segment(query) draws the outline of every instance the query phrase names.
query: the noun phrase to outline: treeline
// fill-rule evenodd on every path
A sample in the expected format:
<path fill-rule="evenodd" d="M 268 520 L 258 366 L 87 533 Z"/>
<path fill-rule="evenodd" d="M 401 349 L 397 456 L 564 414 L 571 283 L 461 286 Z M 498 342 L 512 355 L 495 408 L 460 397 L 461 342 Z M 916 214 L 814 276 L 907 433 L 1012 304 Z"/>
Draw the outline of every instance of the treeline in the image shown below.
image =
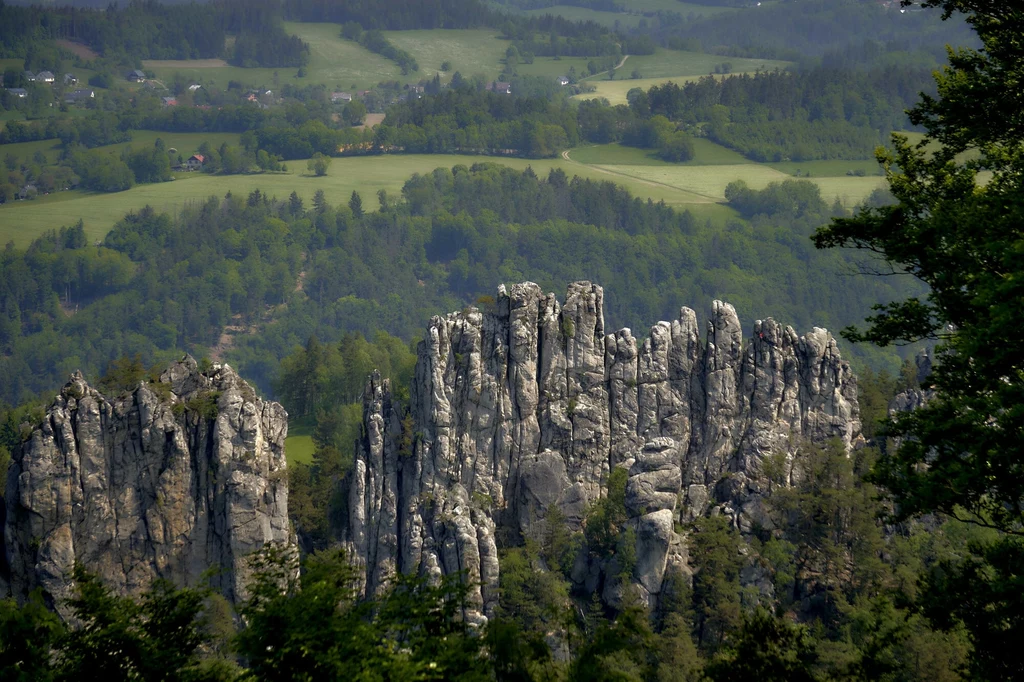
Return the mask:
<path fill-rule="evenodd" d="M 123 5 L 113 4 L 104 10 L 64 7 L 0 5 L 0 43 L 6 50 L 7 56 L 23 56 L 34 42 L 43 40 L 66 39 L 85 43 L 104 56 L 132 61 L 139 59 L 182 59 L 220 57 L 224 51 L 225 34 L 216 4 L 166 5 L 155 2 L 133 2 Z"/>
<path fill-rule="evenodd" d="M 378 148 L 387 149 L 397 147 L 407 152 L 424 153 L 482 153 L 520 155 L 534 158 L 555 156 L 561 149 L 579 144 L 575 110 L 566 103 L 557 104 L 544 99 L 512 97 L 501 94 L 460 89 L 444 91 L 437 95 L 394 105 L 390 108 L 384 121 L 374 132 L 374 143 Z"/>
<path fill-rule="evenodd" d="M 636 89 L 629 93 L 630 111 L 641 118 L 660 115 L 685 126 L 697 127 L 708 137 L 757 161 L 869 158 L 892 130 L 910 127 L 905 111 L 928 86 L 930 76 L 927 70 L 874 69 L 865 71 L 818 68 L 807 71 L 787 72 L 775 71 L 717 79 L 709 76 L 680 86 L 674 83 L 655 86 L 646 92 Z"/>
<path fill-rule="evenodd" d="M 275 22 L 260 30 L 248 31 L 237 36 L 232 49 L 230 62 L 235 65 L 245 67 L 302 67 L 310 62 L 310 46 L 296 36 L 288 34 L 280 22 Z"/>
<path fill-rule="evenodd" d="M 868 43 L 875 43 L 905 54 L 924 53 L 932 56 L 936 64 L 945 63 L 945 45 L 977 46 L 977 39 L 964 21 L 957 17 L 945 22 L 940 20 L 941 9 L 920 9 L 901 13 L 898 6 L 887 8 L 875 2 L 816 0 L 784 2 L 761 6 L 746 2 L 738 11 L 685 19 L 679 14 L 672 22 L 669 15 L 661 15 L 660 26 L 653 31 L 653 36 L 666 46 L 687 45 L 689 50 L 697 47 L 703 51 L 736 56 L 798 60 Z"/>
<path fill-rule="evenodd" d="M 460 308 L 503 282 L 531 280 L 552 291 L 561 291 L 570 280 L 591 279 L 606 286 L 609 325 L 642 329 L 659 319 L 671 319 L 680 305 L 707 306 L 714 297 L 734 303 L 745 321 L 770 314 L 803 329 L 816 325 L 839 329 L 860 319 L 870 304 L 893 299 L 906 285 L 891 278 L 853 280 L 840 274 L 856 266 L 849 255 L 815 252 L 806 235 L 838 211 L 821 200 L 814 185 L 799 186 L 814 197 L 789 209 L 718 228 L 662 205 L 640 200 L 613 184 L 568 178 L 558 170 L 543 179 L 532 173 L 484 164 L 437 171 L 408 180 L 400 196 L 348 197 L 335 204 L 319 193 L 309 207 L 297 196 L 272 198 L 258 192 L 185 206 L 175 218 L 146 210 L 129 215 L 108 234 L 101 247 L 71 248 L 55 234 L 40 239 L 24 251 L 8 247 L 0 262 L 0 399 L 15 404 L 61 383 L 76 367 L 95 376 L 113 358 L 139 353 L 144 358 L 164 358 L 183 351 L 205 355 L 234 315 L 262 327 L 259 335 L 238 335 L 227 358 L 265 391 L 270 391 L 280 360 L 315 334 L 325 343 L 336 343 L 344 332 L 359 332 L 370 338 L 380 331 L 411 340 L 437 311 Z M 116 266 L 116 277 L 89 277 L 94 259 Z"/>
<path fill-rule="evenodd" d="M 100 54 L 106 62 L 123 65 L 137 65 L 142 59 L 188 59 L 230 56 L 233 63 L 242 66 L 282 67 L 302 65 L 308 61 L 308 45 L 283 30 L 278 3 L 266 1 L 221 0 L 209 3 L 165 4 L 150 0 L 122 4 L 114 3 L 102 10 L 89 8 L 0 5 L 0 41 L 3 56 L 20 57 L 34 49 L 46 49 L 44 41 L 65 39 L 85 44 Z M 236 35 L 234 50 L 228 55 L 225 41 L 229 32 Z"/>
<path fill-rule="evenodd" d="M 446 28 L 450 29 L 469 28 L 491 25 L 495 19 L 496 13 L 478 0 L 427 0 L 411 3 L 397 3 L 386 0 L 352 0 L 341 3 L 330 0 L 284 0 L 284 11 L 289 19 L 300 21 L 339 23 L 355 22 L 368 30 L 401 30 Z"/>
<path fill-rule="evenodd" d="M 358 42 L 369 50 L 395 62 L 400 66 L 403 75 L 419 70 L 418 64 L 413 56 L 408 52 L 397 47 L 388 41 L 381 31 L 375 29 L 364 31 L 361 25 L 355 22 L 347 22 L 342 26 L 341 37 Z"/>
<path fill-rule="evenodd" d="M 98 578 L 77 567 L 70 607 L 75 624 L 64 624 L 35 593 L 20 607 L 11 599 L 0 601 L 0 626 L 6 637 L 0 652 L 0 674 L 33 680 L 130 679 L 200 680 L 215 682 L 363 679 L 525 682 L 611 680 L 646 682 L 729 682 L 736 680 L 848 681 L 870 679 L 955 682 L 965 679 L 999 680 L 997 670 L 972 657 L 972 644 L 964 628 L 936 621 L 906 605 L 906 600 L 941 585 L 943 570 L 956 561 L 960 546 L 980 533 L 954 521 L 926 529 L 915 525 L 887 537 L 872 514 L 880 512 L 874 487 L 860 480 L 871 454 L 848 458 L 840 450 L 807 448 L 796 462 L 806 473 L 794 487 L 778 486 L 765 502 L 765 514 L 783 522 L 779 529 L 744 540 L 725 516 L 701 519 L 687 529 L 688 552 L 698 570 L 692 578 L 672 573 L 653 613 L 628 589 L 618 610 L 607 610 L 572 593 L 562 558 L 581 548 L 562 521 L 550 518 L 543 541 L 500 547 L 501 581 L 497 613 L 483 626 L 470 623 L 468 590 L 457 574 L 434 582 L 424 577 L 398 575 L 381 594 L 361 600 L 356 572 L 340 550 L 315 552 L 300 562 L 293 553 L 267 548 L 255 556 L 248 599 L 234 606 L 208 588 L 177 588 L 159 581 L 137 599 L 114 595 Z M 625 519 L 625 469 L 610 475 L 609 494 L 586 511 L 585 548 L 601 545 L 602 532 L 616 531 Z M 740 574 L 763 576 L 763 586 L 743 589 Z"/>

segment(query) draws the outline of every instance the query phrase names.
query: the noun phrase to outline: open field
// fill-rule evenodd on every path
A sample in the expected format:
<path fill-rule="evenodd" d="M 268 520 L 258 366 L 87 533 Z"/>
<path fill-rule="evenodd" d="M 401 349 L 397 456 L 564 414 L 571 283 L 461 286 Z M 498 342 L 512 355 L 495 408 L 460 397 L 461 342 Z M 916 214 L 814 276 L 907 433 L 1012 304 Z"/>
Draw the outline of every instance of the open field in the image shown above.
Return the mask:
<path fill-rule="evenodd" d="M 608 80 L 602 76 L 592 77 L 583 81 L 596 87 L 595 91 L 574 96 L 573 99 L 607 99 L 611 105 L 626 104 L 628 91 L 636 87 L 646 91 L 652 87 L 670 82 L 681 84 L 697 80 L 704 75 L 677 76 L 660 78 L 649 78 L 631 79 L 627 76 L 632 73 L 633 58 L 630 58 L 616 74 L 617 80 Z M 716 79 L 726 77 L 716 75 Z"/>
<path fill-rule="evenodd" d="M 285 449 L 287 462 L 289 466 L 299 463 L 306 464 L 311 464 L 315 447 L 311 437 L 314 426 L 311 419 L 307 418 L 289 419 L 288 430 L 288 436 L 285 441 Z"/>
<path fill-rule="evenodd" d="M 596 145 L 572 149 L 569 154 L 572 160 L 591 165 L 609 165 L 660 166 L 675 167 L 683 165 L 690 166 L 754 164 L 737 152 L 705 139 L 697 138 L 693 140 L 695 155 L 693 160 L 683 163 L 668 162 L 658 158 L 654 151 L 616 144 Z"/>
<path fill-rule="evenodd" d="M 880 165 L 873 158 L 863 160 L 826 160 L 798 162 L 794 161 L 782 162 L 774 162 L 766 164 L 777 170 L 797 176 L 808 176 L 812 177 L 826 176 L 837 177 L 846 175 L 847 171 L 862 171 L 868 176 L 881 176 L 882 172 Z"/>
<path fill-rule="evenodd" d="M 542 177 L 555 167 L 562 168 L 567 174 L 621 184 L 638 196 L 680 207 L 713 203 L 714 199 L 691 192 L 680 186 L 620 172 L 617 166 L 594 167 L 561 158 L 536 160 L 455 155 L 384 155 L 380 156 L 335 158 L 326 177 L 317 178 L 307 174 L 305 161 L 288 161 L 288 173 L 218 176 L 196 173 L 186 174 L 171 182 L 140 185 L 124 192 L 108 194 L 78 191 L 60 192 L 36 200 L 14 202 L 0 206 L 0 244 L 13 240 L 17 246 L 24 246 L 44 231 L 83 220 L 89 239 L 101 239 L 125 213 L 150 205 L 159 211 L 175 212 L 186 202 L 203 200 L 210 196 L 222 196 L 229 191 L 246 194 L 257 188 L 269 195 L 284 199 L 294 190 L 308 203 L 317 189 L 323 189 L 329 201 L 338 204 L 346 202 L 352 191 L 359 191 L 368 207 L 377 205 L 373 198 L 379 188 L 398 196 L 406 179 L 415 173 L 426 173 L 438 167 L 487 162 L 498 163 L 521 170 L 530 165 Z M 709 214 L 723 215 L 720 209 L 708 206 Z"/>
<path fill-rule="evenodd" d="M 713 73 L 716 65 L 727 63 L 732 64 L 732 71 L 736 73 L 772 70 L 789 66 L 791 62 L 763 59 L 751 59 L 658 48 L 653 55 L 632 55 L 621 71 L 630 73 L 636 68 L 644 78 L 668 78 L 678 76 L 698 76 Z"/>
<path fill-rule="evenodd" d="M 88 60 L 96 59 L 99 55 L 85 44 L 63 39 L 58 39 L 54 41 L 58 46 L 71 52 L 83 59 Z"/>
<path fill-rule="evenodd" d="M 383 81 L 414 83 L 426 78 L 432 78 L 444 60 L 452 61 L 452 67 L 467 76 L 482 72 L 491 79 L 501 71 L 500 61 L 508 44 L 492 30 L 429 30 L 385 32 L 390 41 L 413 54 L 421 70 L 404 76 L 396 63 L 369 51 L 357 43 L 340 37 L 340 24 L 287 22 L 285 29 L 311 45 L 311 58 L 306 77 L 297 78 L 297 68 L 245 68 L 228 65 L 221 60 L 165 60 L 147 61 L 146 66 L 154 71 L 159 79 L 168 80 L 178 71 L 192 79 L 224 88 L 230 79 L 252 86 L 278 87 L 285 82 L 297 85 L 321 84 L 333 89 L 355 90 L 368 89 Z"/>
<path fill-rule="evenodd" d="M 569 73 L 570 67 L 574 68 L 576 74 L 581 75 L 588 72 L 587 67 L 592 58 L 582 57 L 562 57 L 557 59 L 553 57 L 535 57 L 533 64 L 518 64 L 517 69 L 519 75 L 544 77 L 554 79 Z"/>
<path fill-rule="evenodd" d="M 225 142 L 231 145 L 238 145 L 241 135 L 234 133 L 184 133 L 147 131 L 133 131 L 131 141 L 97 148 L 99 149 L 115 151 L 127 146 L 139 147 L 152 145 L 157 138 L 161 138 L 168 149 L 173 147 L 186 157 L 194 153 L 204 141 L 218 147 Z M 10 154 L 22 159 L 31 158 L 37 150 L 43 152 L 51 163 L 55 163 L 60 152 L 60 140 L 51 139 L 38 141 L 0 145 L 0 159 Z"/>
<path fill-rule="evenodd" d="M 143 66 L 147 69 L 197 69 L 229 67 L 228 62 L 223 59 L 217 58 L 212 58 L 208 59 L 172 60 L 143 60 Z"/>
<path fill-rule="evenodd" d="M 790 175 L 761 164 L 746 163 L 733 165 L 703 166 L 677 165 L 673 167 L 635 166 L 596 166 L 605 170 L 612 170 L 621 175 L 670 187 L 696 194 L 711 201 L 723 201 L 726 186 L 736 180 L 744 180 L 752 189 L 762 189 L 770 183 L 791 179 Z M 884 186 L 884 179 L 880 177 L 844 177 L 810 177 L 810 181 L 818 185 L 825 200 L 831 202 L 837 198 L 847 207 L 851 207 L 864 200 L 874 189 Z"/>
<path fill-rule="evenodd" d="M 460 30 L 435 29 L 430 30 L 386 31 L 385 35 L 394 45 L 409 52 L 417 59 L 420 71 L 398 79 L 416 82 L 424 78 L 432 78 L 446 60 L 451 62 L 453 71 L 460 71 L 466 78 L 480 72 L 490 79 L 496 77 L 502 68 L 501 61 L 510 42 L 499 38 L 496 31 L 484 29 Z"/>

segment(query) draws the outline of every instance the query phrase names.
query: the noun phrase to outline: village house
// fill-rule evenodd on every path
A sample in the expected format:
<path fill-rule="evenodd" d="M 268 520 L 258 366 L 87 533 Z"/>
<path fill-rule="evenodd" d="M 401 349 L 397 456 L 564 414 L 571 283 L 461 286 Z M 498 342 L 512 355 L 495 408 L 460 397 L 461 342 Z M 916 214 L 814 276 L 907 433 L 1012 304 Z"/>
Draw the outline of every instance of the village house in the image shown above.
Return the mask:
<path fill-rule="evenodd" d="M 200 154 L 195 154 L 188 158 L 185 164 L 185 169 L 192 171 L 201 169 L 205 161 L 205 157 Z"/>
<path fill-rule="evenodd" d="M 22 88 L 8 88 L 7 91 L 13 95 L 19 98 L 26 98 L 28 93 L 26 89 Z"/>
<path fill-rule="evenodd" d="M 177 106 L 178 102 L 176 98 L 170 96 L 166 96 L 161 98 L 164 107 L 168 107 Z"/>
<path fill-rule="evenodd" d="M 331 95 L 331 103 L 336 104 L 343 102 L 350 102 L 353 100 L 353 96 L 349 93 L 345 92 L 333 92 Z"/>
<path fill-rule="evenodd" d="M 188 90 L 191 92 L 195 92 L 203 87 L 199 84 L 192 84 L 188 86 Z"/>
<path fill-rule="evenodd" d="M 55 75 L 50 71 L 45 70 L 36 74 L 35 79 L 38 82 L 49 84 L 53 84 L 56 79 Z"/>
<path fill-rule="evenodd" d="M 66 86 L 70 85 L 74 85 L 78 83 L 77 77 L 70 73 L 66 73 L 63 77 L 63 84 Z"/>
<path fill-rule="evenodd" d="M 142 83 L 146 81 L 146 77 L 144 72 L 136 69 L 132 71 L 127 74 L 126 79 L 131 82 L 135 82 Z"/>
<path fill-rule="evenodd" d="M 492 91 L 496 93 L 503 94 L 511 95 L 511 84 L 507 82 L 502 82 L 494 81 L 485 88 L 489 91 Z"/>
<path fill-rule="evenodd" d="M 564 76 L 560 76 L 558 80 L 560 86 L 565 86 L 569 85 L 570 81 L 569 77 Z"/>
<path fill-rule="evenodd" d="M 66 95 L 66 101 L 70 103 L 85 103 L 95 98 L 95 91 L 91 89 L 78 89 Z"/>
<path fill-rule="evenodd" d="M 23 74 L 24 79 L 28 82 L 35 82 L 36 78 L 36 74 L 31 71 L 27 70 Z"/>

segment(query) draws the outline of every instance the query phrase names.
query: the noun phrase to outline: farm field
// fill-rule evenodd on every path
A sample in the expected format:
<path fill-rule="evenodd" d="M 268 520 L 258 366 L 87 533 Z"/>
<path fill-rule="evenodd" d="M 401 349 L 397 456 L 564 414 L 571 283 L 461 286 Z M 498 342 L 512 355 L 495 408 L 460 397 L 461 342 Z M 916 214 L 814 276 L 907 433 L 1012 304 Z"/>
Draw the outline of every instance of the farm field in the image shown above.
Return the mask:
<path fill-rule="evenodd" d="M 451 61 L 453 71 L 460 71 L 462 75 L 468 77 L 481 73 L 491 80 L 500 73 L 505 52 L 509 45 L 509 41 L 501 39 L 496 31 L 483 29 L 461 30 L 437 29 L 429 30 L 387 31 L 383 34 L 397 47 L 407 51 L 416 58 L 421 71 L 396 79 L 405 82 L 417 82 L 422 79 L 431 78 L 440 70 L 442 62 Z"/>
<path fill-rule="evenodd" d="M 755 163 L 736 152 L 706 139 L 697 138 L 693 140 L 695 155 L 693 160 L 683 163 L 668 162 L 658 158 L 655 151 L 616 144 L 597 145 L 575 148 L 569 154 L 572 160 L 591 165 L 641 165 L 675 167 L 683 165 L 690 166 L 749 164 Z"/>
<path fill-rule="evenodd" d="M 163 140 L 166 148 L 175 148 L 187 158 L 205 141 L 216 147 L 225 142 L 231 145 L 238 145 L 241 135 L 234 133 L 183 133 L 150 131 L 133 131 L 131 141 L 96 148 L 106 150 L 115 151 L 127 146 L 139 147 L 152 145 L 158 137 Z M 43 152 L 50 162 L 55 162 L 60 152 L 60 140 L 46 140 L 0 145 L 0 159 L 10 154 L 20 158 L 30 158 L 38 151 Z"/>
<path fill-rule="evenodd" d="M 662 85 L 669 82 L 674 82 L 680 84 L 697 80 L 707 74 L 653 78 L 629 79 L 628 75 L 632 73 L 634 57 L 630 57 L 616 73 L 616 80 L 607 80 L 606 76 L 597 76 L 584 80 L 589 84 L 595 86 L 595 91 L 574 96 L 573 99 L 607 99 L 611 105 L 627 104 L 627 93 L 634 88 L 640 88 L 645 91 L 656 85 Z M 715 75 L 720 79 L 727 76 L 721 75 Z"/>
<path fill-rule="evenodd" d="M 712 203 L 712 199 L 700 196 L 683 188 L 619 173 L 615 167 L 605 168 L 589 166 L 562 158 L 537 160 L 454 155 L 384 155 L 380 156 L 335 158 L 327 176 L 319 178 L 309 175 L 304 161 L 287 161 L 289 173 L 213 176 L 199 173 L 183 174 L 171 182 L 139 185 L 130 190 L 118 193 L 59 192 L 37 200 L 14 202 L 0 206 L 0 245 L 10 240 L 23 247 L 44 231 L 72 224 L 82 218 L 89 239 L 101 239 L 125 213 L 150 205 L 157 210 L 173 213 L 187 201 L 200 201 L 210 196 L 222 196 L 228 192 L 249 194 L 254 188 L 284 200 L 293 190 L 308 203 L 317 189 L 323 189 L 329 201 L 336 204 L 345 203 L 353 190 L 360 192 L 368 208 L 376 207 L 375 194 L 380 188 L 398 196 L 406 179 L 415 173 L 425 173 L 439 167 L 487 162 L 498 163 L 521 170 L 530 165 L 539 175 L 545 175 L 554 167 L 562 168 L 568 174 L 621 184 L 638 196 L 678 206 Z M 712 214 L 722 215 L 719 209 L 708 207 Z"/>
<path fill-rule="evenodd" d="M 616 165 L 612 166 L 599 165 L 594 167 L 606 170 L 612 170 L 621 175 L 694 193 L 710 201 L 723 201 L 726 186 L 736 180 L 742 180 L 754 189 L 762 189 L 770 183 L 791 179 L 792 176 L 762 164 L 747 163 L 743 164 L 708 166 L 686 166 L 681 164 L 670 167 Z M 838 198 L 845 207 L 852 207 L 862 201 L 877 188 L 884 186 L 884 179 L 878 176 L 870 177 L 810 177 L 810 181 L 818 185 L 825 200 L 830 202 Z"/>
<path fill-rule="evenodd" d="M 579 57 L 562 57 L 558 59 L 551 57 L 535 57 L 533 64 L 518 64 L 517 69 L 519 75 L 543 77 L 554 79 L 569 73 L 570 67 L 574 68 L 576 73 L 580 75 L 587 72 L 587 65 L 593 58 Z"/>
<path fill-rule="evenodd" d="M 621 70 L 631 73 L 634 69 L 638 69 L 644 78 L 668 78 L 678 76 L 698 76 L 713 73 L 716 65 L 727 63 L 732 64 L 732 72 L 736 73 L 772 70 L 778 68 L 783 69 L 790 65 L 790 62 L 764 59 L 751 59 L 658 48 L 653 55 L 632 55 Z"/>
<path fill-rule="evenodd" d="M 143 66 L 153 69 L 159 79 L 167 80 L 179 71 L 192 79 L 225 88 L 230 79 L 254 86 L 278 87 L 285 82 L 300 85 L 322 84 L 330 88 L 349 89 L 368 89 L 383 81 L 414 83 L 426 78 L 432 78 L 444 60 L 451 61 L 454 69 L 468 76 L 480 72 L 492 78 L 501 70 L 499 59 L 503 57 L 508 42 L 499 39 L 496 32 L 488 30 L 442 30 L 394 31 L 384 32 L 390 41 L 413 54 L 420 66 L 420 71 L 403 76 L 397 64 L 366 49 L 357 43 L 340 37 L 341 25 L 328 23 L 285 22 L 286 30 L 311 44 L 311 58 L 306 77 L 297 78 L 297 68 L 244 68 L 227 65 L 220 60 L 146 61 Z"/>

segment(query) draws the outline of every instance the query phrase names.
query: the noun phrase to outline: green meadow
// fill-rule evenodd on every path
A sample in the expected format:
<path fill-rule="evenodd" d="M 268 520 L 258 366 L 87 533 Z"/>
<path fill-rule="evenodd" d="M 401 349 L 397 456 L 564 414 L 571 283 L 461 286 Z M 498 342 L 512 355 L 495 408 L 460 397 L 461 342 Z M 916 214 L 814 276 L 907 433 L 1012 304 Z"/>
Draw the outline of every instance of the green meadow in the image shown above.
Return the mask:
<path fill-rule="evenodd" d="M 657 85 L 673 82 L 680 84 L 697 80 L 708 74 L 657 78 L 645 78 L 633 79 L 628 77 L 631 72 L 632 57 L 617 71 L 615 80 L 607 80 L 607 76 L 596 76 L 587 79 L 583 82 L 595 87 L 594 91 L 575 95 L 572 99 L 607 99 L 611 105 L 628 104 L 627 93 L 634 88 L 639 88 L 645 91 Z M 716 75 L 716 79 L 726 77 Z"/>
<path fill-rule="evenodd" d="M 292 466 L 297 463 L 310 464 L 315 450 L 312 435 L 315 424 L 313 418 L 297 418 L 288 420 L 288 435 L 285 441 L 285 449 L 288 466 Z"/>
<path fill-rule="evenodd" d="M 405 181 L 415 173 L 427 173 L 438 167 L 487 162 L 498 163 L 521 170 L 529 166 L 544 176 L 553 168 L 562 168 L 568 175 L 618 183 L 640 197 L 666 203 L 717 220 L 736 215 L 723 203 L 725 186 L 740 178 L 756 189 L 807 172 L 829 202 L 838 198 L 847 206 L 853 206 L 885 182 L 869 161 L 816 162 L 784 164 L 757 164 L 728 149 L 704 139 L 696 139 L 694 160 L 684 163 L 667 163 L 648 151 L 614 144 L 575 148 L 560 158 L 535 160 L 458 155 L 388 155 L 335 158 L 326 177 L 315 178 L 307 171 L 305 161 L 289 161 L 288 172 L 244 175 L 208 175 L 200 173 L 180 173 L 170 182 L 140 185 L 120 193 L 58 192 L 30 201 L 11 202 L 0 207 L 0 242 L 25 246 L 42 232 L 83 220 L 89 238 L 99 240 L 126 213 L 149 205 L 160 211 L 175 213 L 186 203 L 231 193 L 247 194 L 256 189 L 284 200 L 293 190 L 308 203 L 316 191 L 322 189 L 333 204 L 344 203 L 354 190 L 360 193 L 368 207 L 376 206 L 375 195 L 380 188 L 397 197 Z M 181 134 L 141 131 L 134 134 L 132 145 L 152 144 L 157 137 L 187 156 L 204 141 L 237 143 L 238 135 L 214 134 Z M 52 142 L 1 146 L 0 150 L 32 153 L 36 147 L 53 154 Z M 866 177 L 845 176 L 846 171 L 863 167 Z"/>
<path fill-rule="evenodd" d="M 304 78 L 298 78 L 296 68 L 245 68 L 226 65 L 216 60 L 167 61 L 149 65 L 161 80 L 170 80 L 176 71 L 185 74 L 189 79 L 223 88 L 231 79 L 250 86 L 280 87 L 286 83 L 300 85 L 321 84 L 333 89 L 369 89 L 383 81 L 397 81 L 401 83 L 416 83 L 425 78 L 432 78 L 446 60 L 452 62 L 452 67 L 466 75 L 482 73 L 491 78 L 497 76 L 508 42 L 500 39 L 494 30 L 426 30 L 385 32 L 391 42 L 414 55 L 420 67 L 419 71 L 404 76 L 396 63 L 369 51 L 357 43 L 340 37 L 341 26 L 337 24 L 289 22 L 285 26 L 288 31 L 311 45 L 311 59 Z"/>
<path fill-rule="evenodd" d="M 345 203 L 353 191 L 359 191 L 368 207 L 376 206 L 375 193 L 382 188 L 394 196 L 398 196 L 406 179 L 415 173 L 427 173 L 438 167 L 487 162 L 499 163 L 521 170 L 530 165 L 538 174 L 546 175 L 553 167 L 561 168 L 568 174 L 621 184 L 638 196 L 678 206 L 706 203 L 713 201 L 680 187 L 618 172 L 617 167 L 596 167 L 561 158 L 536 160 L 456 155 L 379 155 L 379 156 L 335 158 L 326 177 L 315 178 L 307 171 L 305 161 L 287 161 L 288 172 L 245 175 L 210 175 L 199 173 L 183 173 L 171 182 L 139 185 L 127 191 L 116 193 L 96 193 L 80 191 L 58 192 L 35 200 L 13 202 L 0 206 L 0 243 L 11 241 L 23 247 L 44 231 L 72 224 L 82 218 L 89 238 L 100 239 L 126 213 L 149 205 L 160 211 L 175 212 L 187 201 L 201 201 L 210 196 L 222 196 L 228 192 L 247 194 L 256 189 L 284 200 L 293 190 L 308 203 L 317 189 L 322 189 L 333 204 Z"/>

